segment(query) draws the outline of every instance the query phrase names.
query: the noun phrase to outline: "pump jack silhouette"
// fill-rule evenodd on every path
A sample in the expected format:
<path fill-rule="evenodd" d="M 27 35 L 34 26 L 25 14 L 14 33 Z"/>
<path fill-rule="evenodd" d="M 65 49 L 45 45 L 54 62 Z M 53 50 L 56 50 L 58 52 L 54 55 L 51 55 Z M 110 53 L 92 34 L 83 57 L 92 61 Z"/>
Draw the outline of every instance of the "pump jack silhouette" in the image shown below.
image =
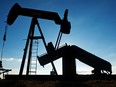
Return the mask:
<path fill-rule="evenodd" d="M 52 75 L 58 75 L 54 64 L 53 61 L 58 59 L 62 57 L 62 61 L 63 75 L 61 76 L 70 76 L 74 77 L 76 74 L 76 69 L 75 60 L 76 58 L 82 62 L 94 68 L 94 70 L 92 71 L 94 75 L 100 75 L 104 74 L 111 75 L 112 73 L 112 67 L 110 63 L 92 54 L 77 46 L 73 45 L 72 46 L 68 45 L 67 44 L 61 47 L 59 47 L 60 42 L 61 40 L 62 34 L 70 34 L 71 25 L 69 21 L 68 20 L 68 9 L 65 10 L 64 17 L 62 20 L 58 14 L 59 13 L 46 11 L 31 9 L 27 8 L 23 8 L 16 3 L 11 9 L 8 15 L 7 24 L 12 25 L 18 16 L 19 15 L 25 16 L 32 17 L 32 20 L 30 28 L 27 39 L 25 47 L 23 56 L 21 65 L 19 74 L 20 76 L 23 75 L 23 71 L 26 58 L 27 54 L 28 54 L 28 59 L 26 75 L 29 75 L 31 61 L 32 57 L 31 58 L 32 52 L 32 48 L 33 40 L 36 39 L 42 39 L 43 42 L 46 49 L 47 53 L 41 56 L 37 56 L 37 58 L 40 64 L 41 65 L 43 66 L 51 62 L 53 69 Z M 47 45 L 45 39 L 38 22 L 37 18 L 39 18 L 47 20 L 53 20 L 56 24 L 60 25 L 60 29 L 57 40 L 55 46 L 55 48 L 51 41 Z M 36 24 L 40 33 L 40 36 L 34 36 L 34 28 Z M 28 53 L 28 48 L 29 48 L 29 52 Z"/>

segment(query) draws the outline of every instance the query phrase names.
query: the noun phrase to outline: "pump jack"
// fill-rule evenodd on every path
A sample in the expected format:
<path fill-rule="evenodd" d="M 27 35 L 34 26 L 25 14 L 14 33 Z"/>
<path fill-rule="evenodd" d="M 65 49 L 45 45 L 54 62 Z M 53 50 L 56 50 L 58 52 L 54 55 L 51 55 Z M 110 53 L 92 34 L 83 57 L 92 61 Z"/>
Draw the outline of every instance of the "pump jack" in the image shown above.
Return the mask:
<path fill-rule="evenodd" d="M 49 43 L 47 47 L 47 45 L 45 41 L 44 36 L 42 32 L 38 22 L 37 19 L 37 18 L 48 19 L 46 20 L 51 20 L 55 21 L 56 24 L 61 25 L 61 28 L 59 32 L 58 38 L 56 42 L 55 48 L 58 48 L 62 35 L 62 33 L 67 34 L 71 33 L 70 32 L 71 25 L 70 24 L 70 23 L 67 18 L 68 12 L 68 10 L 66 9 L 63 20 L 62 21 L 58 14 L 54 12 L 50 12 L 46 11 L 36 10 L 25 8 L 20 7 L 17 3 L 11 8 L 11 9 L 8 15 L 7 23 L 10 25 L 13 24 L 13 23 L 16 19 L 18 16 L 19 15 L 27 16 L 32 17 L 33 17 L 32 20 L 29 32 L 27 39 L 27 40 L 24 51 L 22 62 L 20 70 L 19 75 L 22 75 L 25 61 L 27 53 L 29 42 L 30 44 L 30 46 L 28 60 L 27 71 L 26 73 L 28 76 L 29 72 L 29 68 L 30 64 L 31 56 L 32 45 L 33 39 L 42 39 L 45 47 L 48 53 L 49 53 L 49 49 L 48 49 L 49 47 L 48 46 L 53 44 L 51 43 Z M 41 35 L 42 36 L 37 37 L 33 36 L 34 34 L 34 26 L 37 24 L 39 31 Z M 53 67 L 53 69 L 56 75 L 57 75 L 57 73 L 53 62 L 51 62 L 51 63 Z"/>
<path fill-rule="evenodd" d="M 27 40 L 24 51 L 22 62 L 20 70 L 19 75 L 22 75 L 23 74 L 23 70 L 27 53 L 29 43 L 30 43 L 29 50 L 28 60 L 27 69 L 26 75 L 29 75 L 29 71 L 30 63 L 32 52 L 32 43 L 34 39 L 42 39 L 47 52 L 46 54 L 41 56 L 37 56 L 39 63 L 43 66 L 49 63 L 51 63 L 54 71 L 55 75 L 58 75 L 54 64 L 53 61 L 58 59 L 62 57 L 63 59 L 63 75 L 66 76 L 71 76 L 71 77 L 76 75 L 76 71 L 75 58 L 76 58 L 82 62 L 94 68 L 93 73 L 96 75 L 101 74 L 99 75 L 106 73 L 107 75 L 111 75 L 112 71 L 112 68 L 111 70 L 112 65 L 108 62 L 86 51 L 82 49 L 81 48 L 74 45 L 71 46 L 66 44 L 66 45 L 59 48 L 59 45 L 61 40 L 62 34 L 68 34 L 70 33 L 71 25 L 67 18 L 68 14 L 68 12 L 67 8 L 64 14 L 64 18 L 62 20 L 56 12 L 51 12 L 39 10 L 30 9 L 26 8 L 23 8 L 16 3 L 11 9 L 8 15 L 7 23 L 10 25 L 14 23 L 14 22 L 18 16 L 19 15 L 32 17 L 32 20 L 30 28 L 28 35 Z M 57 40 L 54 48 L 52 42 L 48 42 L 50 43 L 46 44 L 45 39 L 38 22 L 37 18 L 43 18 L 41 19 L 51 20 L 55 21 L 56 24 L 60 25 L 60 29 Z M 36 24 L 38 28 L 41 35 L 42 36 L 34 36 L 34 28 Z"/>

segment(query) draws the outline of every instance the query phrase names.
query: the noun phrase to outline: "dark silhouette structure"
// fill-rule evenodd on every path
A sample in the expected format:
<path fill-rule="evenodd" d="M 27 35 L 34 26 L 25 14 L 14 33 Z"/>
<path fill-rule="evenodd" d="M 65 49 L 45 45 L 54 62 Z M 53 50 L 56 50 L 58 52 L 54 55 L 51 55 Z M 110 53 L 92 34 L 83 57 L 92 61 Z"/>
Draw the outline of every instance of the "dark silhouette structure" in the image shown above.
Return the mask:
<path fill-rule="evenodd" d="M 20 70 L 19 75 L 22 75 L 23 71 L 26 58 L 28 49 L 29 47 L 28 58 L 27 73 L 26 72 L 27 76 L 29 74 L 29 70 L 31 58 L 32 52 L 32 44 L 34 39 L 42 39 L 47 52 L 49 53 L 51 52 L 49 48 L 48 50 L 49 46 L 52 46 L 52 43 L 51 42 L 47 45 L 45 41 L 44 36 L 39 25 L 37 18 L 43 18 L 41 19 L 51 20 L 55 21 L 56 24 L 60 25 L 60 30 L 58 36 L 58 38 L 56 42 L 55 48 L 57 49 L 60 43 L 61 38 L 63 33 L 65 34 L 69 34 L 70 33 L 70 29 L 71 27 L 70 23 L 67 18 L 68 12 L 67 8 L 64 14 L 64 18 L 62 20 L 56 12 L 51 12 L 39 10 L 30 9 L 26 8 L 23 8 L 16 3 L 11 9 L 8 15 L 7 23 L 10 25 L 13 24 L 13 23 L 16 19 L 18 16 L 19 15 L 27 16 L 32 17 L 33 17 L 32 20 L 29 32 L 27 39 L 27 40 L 24 51 L 22 62 Z M 34 29 L 35 25 L 37 25 L 40 33 L 42 35 L 40 36 L 34 36 Z M 57 73 L 54 65 L 52 61 L 51 62 L 51 63 L 53 67 L 53 69 L 56 75 L 57 75 Z M 27 45 L 31 44 L 30 45 L 30 46 Z"/>
<path fill-rule="evenodd" d="M 31 60 L 33 57 L 32 58 L 32 53 L 33 41 L 39 39 L 41 39 L 43 42 L 46 49 L 47 53 L 41 56 L 36 56 L 40 64 L 41 65 L 43 66 L 49 63 L 51 63 L 53 68 L 53 71 L 51 71 L 52 76 L 53 75 L 58 75 L 54 64 L 53 61 L 58 59 L 62 57 L 62 62 L 63 76 L 69 76 L 73 77 L 76 76 L 76 65 L 75 60 L 76 58 L 82 62 L 94 68 L 95 69 L 91 72 L 95 75 L 99 75 L 104 74 L 111 75 L 112 71 L 112 67 L 110 63 L 88 52 L 74 45 L 71 46 L 67 44 L 59 48 L 59 46 L 63 32 L 65 34 L 69 34 L 70 32 L 71 26 L 70 21 L 69 23 L 67 16 L 68 18 L 68 10 L 66 9 L 64 14 L 64 18 L 62 20 L 60 17 L 56 12 L 51 12 L 39 10 L 30 9 L 26 8 L 23 8 L 16 3 L 11 9 L 8 15 L 7 23 L 10 25 L 15 21 L 19 14 L 20 15 L 32 17 L 32 21 L 30 27 L 29 33 L 28 34 L 27 41 L 25 47 L 22 61 L 20 70 L 19 75 L 22 75 L 23 73 L 24 66 L 27 54 L 28 54 L 28 59 L 26 75 L 29 75 L 30 69 Z M 52 43 L 53 42 L 49 42 L 47 45 L 45 39 L 38 22 L 37 18 L 39 18 L 47 20 L 53 20 L 56 24 L 60 25 L 60 29 L 57 40 L 56 41 L 55 48 Z M 34 29 L 36 24 L 40 33 L 40 36 L 34 36 Z M 29 51 L 28 49 L 29 47 Z"/>
<path fill-rule="evenodd" d="M 1 59 L 0 62 L 0 74 L 4 75 L 3 76 L 3 79 L 5 79 L 5 74 L 9 72 L 10 70 L 11 72 L 11 69 L 7 69 L 3 68 Z"/>
<path fill-rule="evenodd" d="M 63 62 L 63 75 L 74 75 L 76 74 L 75 59 L 76 58 L 80 60 L 82 62 L 94 68 L 93 73 L 96 74 L 108 74 L 108 75 L 112 73 L 111 67 L 112 67 L 110 63 L 90 53 L 74 45 L 70 46 L 66 46 L 68 45 L 64 46 L 56 50 L 50 54 L 46 54 L 39 57 L 38 58 L 39 61 L 42 66 L 46 65 L 47 64 L 51 61 L 57 60 L 57 59 L 62 57 L 63 61 L 62 64 Z"/>

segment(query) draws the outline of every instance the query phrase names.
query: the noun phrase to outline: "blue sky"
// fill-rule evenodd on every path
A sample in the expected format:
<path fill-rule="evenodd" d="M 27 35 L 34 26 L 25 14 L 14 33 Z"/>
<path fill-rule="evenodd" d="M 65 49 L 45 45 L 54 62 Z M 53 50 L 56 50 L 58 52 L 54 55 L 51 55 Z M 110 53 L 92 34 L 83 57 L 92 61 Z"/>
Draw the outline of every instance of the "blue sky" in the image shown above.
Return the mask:
<path fill-rule="evenodd" d="M 1 52 L 3 37 L 4 32 L 8 13 L 11 7 L 16 3 L 20 4 L 22 7 L 34 9 L 51 11 L 56 12 L 60 15 L 62 19 L 64 14 L 65 9 L 69 9 L 69 13 L 68 18 L 71 23 L 71 33 L 68 35 L 63 35 L 62 40 L 60 45 L 62 45 L 66 43 L 70 45 L 76 45 L 108 61 L 112 64 L 113 72 L 115 75 L 116 71 L 116 43 L 116 4 L 116 0 L 27 0 L 4 0 L 0 0 L 0 48 L 0 52 Z M 17 20 L 10 26 L 8 26 L 7 38 L 4 50 L 3 60 L 3 64 L 4 68 L 11 68 L 13 71 L 10 73 L 18 73 L 19 71 L 20 63 L 23 55 L 23 51 L 25 44 L 25 40 L 30 26 L 31 20 L 31 18 L 23 16 L 18 16 Z M 53 21 L 50 21 L 39 19 L 40 23 L 40 25 L 45 36 L 45 39 L 47 43 L 51 41 L 55 43 L 58 33 L 60 26 L 55 24 Z M 77 72 L 80 73 L 90 73 L 90 72 L 92 68 L 76 60 L 77 64 Z M 38 73 L 48 73 L 49 75 L 49 71 L 52 70 L 51 65 L 49 64 L 44 67 L 46 68 L 42 68 L 38 63 Z M 61 58 L 60 60 L 56 61 L 55 62 L 58 73 L 61 73 L 61 66 L 59 67 L 61 63 Z M 40 40 L 40 54 L 44 53 L 45 51 L 42 45 L 41 46 L 42 42 Z"/>

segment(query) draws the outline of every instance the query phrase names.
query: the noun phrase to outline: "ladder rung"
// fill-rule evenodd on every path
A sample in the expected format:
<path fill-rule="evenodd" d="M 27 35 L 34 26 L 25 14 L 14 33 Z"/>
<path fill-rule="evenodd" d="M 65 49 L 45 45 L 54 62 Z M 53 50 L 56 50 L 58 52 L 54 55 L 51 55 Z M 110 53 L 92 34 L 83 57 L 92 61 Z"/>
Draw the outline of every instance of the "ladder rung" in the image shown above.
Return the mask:
<path fill-rule="evenodd" d="M 38 53 L 36 52 L 31 52 L 34 53 Z"/>
<path fill-rule="evenodd" d="M 32 54 L 31 58 L 32 57 L 37 57 L 37 53 L 35 54 L 36 53 Z"/>
<path fill-rule="evenodd" d="M 36 61 L 32 62 L 31 61 L 31 65 L 36 65 Z"/>
<path fill-rule="evenodd" d="M 38 46 L 38 44 L 36 43 L 31 44 L 34 46 Z"/>
<path fill-rule="evenodd" d="M 30 61 L 36 61 L 36 58 L 38 57 L 31 57 L 33 60 Z"/>
<path fill-rule="evenodd" d="M 32 73 L 36 73 L 36 71 L 28 71 Z"/>
<path fill-rule="evenodd" d="M 36 64 L 33 64 L 29 67 L 32 68 L 36 68 Z"/>
<path fill-rule="evenodd" d="M 36 61 L 37 60 L 37 56 L 31 56 L 31 61 Z"/>
<path fill-rule="evenodd" d="M 32 48 L 32 53 L 34 51 L 38 52 L 38 48 Z"/>
<path fill-rule="evenodd" d="M 32 59 L 34 60 L 30 60 L 33 62 L 37 61 L 37 59 Z M 32 56 L 32 58 L 33 58 L 33 57 Z M 37 58 L 37 57 L 36 56 L 36 58 Z"/>
<path fill-rule="evenodd" d="M 37 60 L 37 56 L 31 56 L 31 60 L 32 59 L 31 61 L 35 61 Z"/>
<path fill-rule="evenodd" d="M 30 63 L 33 65 L 36 65 L 36 61 Z"/>
<path fill-rule="evenodd" d="M 39 45 L 37 43 L 37 45 L 33 45 L 33 47 L 37 46 L 36 47 Z"/>
<path fill-rule="evenodd" d="M 36 48 L 34 49 L 34 48 L 31 50 L 39 50 Z"/>
<path fill-rule="evenodd" d="M 38 46 L 38 43 L 34 43 L 31 45 L 35 46 Z"/>
<path fill-rule="evenodd" d="M 32 54 L 34 53 L 38 53 L 36 52 L 32 52 Z"/>
<path fill-rule="evenodd" d="M 32 57 L 36 57 L 37 59 L 37 54 L 35 53 L 30 56 Z"/>
<path fill-rule="evenodd" d="M 36 65 L 36 60 L 35 62 L 31 62 L 31 65 Z"/>
<path fill-rule="evenodd" d="M 33 48 L 32 51 L 34 51 L 38 52 L 38 49 L 37 48 Z"/>
<path fill-rule="evenodd" d="M 36 52 L 31 52 L 34 53 L 38 53 Z"/>
<path fill-rule="evenodd" d="M 32 52 L 32 56 L 33 54 L 34 56 L 38 53 L 36 52 Z"/>
<path fill-rule="evenodd" d="M 33 48 L 37 49 L 39 47 L 34 45 L 33 46 L 32 48 L 35 49 Z"/>
<path fill-rule="evenodd" d="M 34 55 L 34 54 L 30 57 L 33 58 L 37 58 L 37 55 Z"/>
<path fill-rule="evenodd" d="M 29 70 L 33 70 L 36 71 L 36 68 L 38 67 L 34 66 L 29 67 L 32 68 Z"/>
<path fill-rule="evenodd" d="M 35 66 L 31 66 L 31 69 L 36 69 L 36 67 Z"/>

